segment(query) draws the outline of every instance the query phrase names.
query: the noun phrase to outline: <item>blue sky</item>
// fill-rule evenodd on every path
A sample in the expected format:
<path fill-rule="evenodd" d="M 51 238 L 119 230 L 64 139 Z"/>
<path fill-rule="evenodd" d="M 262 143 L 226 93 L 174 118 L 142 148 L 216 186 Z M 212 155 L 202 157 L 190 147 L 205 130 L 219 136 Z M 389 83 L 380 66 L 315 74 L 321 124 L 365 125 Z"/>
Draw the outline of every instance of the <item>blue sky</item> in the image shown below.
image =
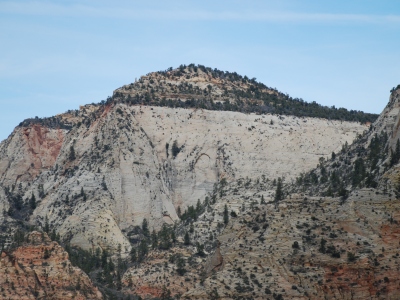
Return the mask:
<path fill-rule="evenodd" d="M 147 73 L 185 64 L 196 63 L 253 77 L 266 84 L 292 96 L 327 105 L 380 113 L 388 101 L 390 89 L 400 83 L 400 1 L 341 1 L 251 1 L 207 1 L 119 1 L 86 0 L 76 1 L 0 1 L 0 140 L 5 139 L 24 118 L 51 116 L 87 103 L 98 102 L 112 94 L 113 90 Z"/>

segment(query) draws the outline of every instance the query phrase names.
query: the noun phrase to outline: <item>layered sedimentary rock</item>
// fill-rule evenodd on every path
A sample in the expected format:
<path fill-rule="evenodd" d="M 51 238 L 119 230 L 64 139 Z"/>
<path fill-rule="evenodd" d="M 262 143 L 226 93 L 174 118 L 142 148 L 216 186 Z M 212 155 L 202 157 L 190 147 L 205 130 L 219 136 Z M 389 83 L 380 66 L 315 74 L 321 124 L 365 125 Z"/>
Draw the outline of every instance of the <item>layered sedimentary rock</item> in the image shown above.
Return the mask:
<path fill-rule="evenodd" d="M 80 269 L 72 266 L 68 259 L 68 255 L 61 246 L 56 243 L 51 241 L 47 235 L 39 232 L 32 232 L 26 238 L 26 243 L 10 252 L 2 252 L 0 260 L 0 299 L 7 299 L 83 299 L 104 299 L 96 287 L 94 287 L 89 277 Z"/>
<path fill-rule="evenodd" d="M 128 232 L 132 226 L 140 224 L 145 217 L 156 229 L 164 222 L 171 223 L 177 220 L 176 210 L 179 205 L 183 210 L 206 196 L 220 179 L 257 178 L 263 175 L 267 178 L 283 176 L 288 180 L 316 165 L 320 157 L 326 157 L 346 143 L 351 143 L 356 136 L 366 130 L 365 126 L 355 123 L 286 116 L 262 115 L 159 107 L 116 105 L 102 109 L 97 118 L 92 119 L 81 117 L 84 121 L 70 130 L 45 128 L 35 125 L 17 128 L 9 138 L 1 144 L 2 178 L 3 189 L 15 187 L 11 194 L 21 194 L 26 207 L 33 193 L 38 203 L 30 218 L 30 223 L 43 225 L 47 218 L 62 236 L 72 239 L 72 243 L 87 249 L 122 245 L 124 249 L 129 250 L 129 243 L 120 230 Z M 10 201 L 3 195 L 1 201 L 5 210 L 9 209 Z M 86 108 L 82 108 L 80 114 L 85 117 Z"/>

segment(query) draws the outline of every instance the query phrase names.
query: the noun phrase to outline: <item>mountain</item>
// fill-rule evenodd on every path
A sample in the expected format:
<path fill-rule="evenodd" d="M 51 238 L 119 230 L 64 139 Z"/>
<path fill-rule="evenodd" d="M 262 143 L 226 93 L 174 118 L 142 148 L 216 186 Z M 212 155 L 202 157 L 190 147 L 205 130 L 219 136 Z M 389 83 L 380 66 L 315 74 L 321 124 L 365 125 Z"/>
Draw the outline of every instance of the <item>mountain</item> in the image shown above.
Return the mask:
<path fill-rule="evenodd" d="M 130 248 L 128 233 L 145 218 L 157 229 L 165 222 L 170 224 L 178 220 L 177 208 L 184 210 L 190 205 L 194 205 L 212 191 L 214 184 L 224 177 L 229 181 L 242 177 L 257 178 L 263 175 L 268 178 L 284 176 L 289 180 L 315 165 L 320 156 L 326 156 L 340 148 L 343 143 L 349 143 L 366 129 L 365 125 L 333 120 L 302 118 L 291 116 L 247 114 L 238 112 L 137 105 L 127 103 L 117 96 L 102 105 L 88 105 L 48 119 L 35 119 L 22 122 L 0 146 L 0 202 L 6 214 L 3 218 L 6 223 L 21 220 L 43 227 L 46 220 L 64 239 L 84 249 L 101 248 L 115 250 L 120 243 L 127 252 Z M 128 99 L 147 94 L 147 83 L 161 86 L 170 85 L 171 92 L 185 85 L 189 79 L 194 90 L 210 90 L 217 104 L 222 90 L 246 91 L 252 83 L 243 83 L 243 79 L 216 79 L 200 70 L 181 73 L 179 69 L 171 72 L 174 76 L 173 82 L 169 73 L 153 73 L 143 77 L 135 84 L 117 89 L 113 95 L 119 95 L 125 91 Z M 275 92 L 266 88 L 260 95 L 268 95 Z M 176 98 L 182 97 L 178 92 Z"/>
<path fill-rule="evenodd" d="M 191 232 L 188 247 L 181 243 L 167 251 L 153 250 L 142 264 L 128 269 L 124 276 L 125 291 L 143 296 L 161 296 L 166 285 L 173 295 L 191 299 L 397 299 L 399 295 L 399 254 L 398 250 L 400 213 L 399 194 L 399 159 L 392 164 L 396 151 L 400 96 L 400 86 L 392 92 L 388 104 L 376 122 L 352 144 L 346 145 L 328 158 L 320 159 L 317 168 L 303 174 L 295 181 L 280 185 L 283 191 L 279 192 L 280 179 L 275 182 L 259 180 L 241 179 L 227 183 L 220 182 L 204 205 L 191 218 L 183 217 L 177 232 Z M 337 186 L 343 188 L 335 190 L 336 175 L 339 179 Z M 330 184 L 331 194 L 324 197 Z M 179 256 L 185 263 L 178 263 Z M 365 171 L 359 167 L 362 161 Z M 183 267 L 186 274 L 180 276 Z"/>
<path fill-rule="evenodd" d="M 392 203 L 382 196 L 374 196 L 374 205 L 380 211 L 379 218 L 365 211 L 363 199 L 374 191 L 356 192 L 361 197 L 353 200 L 351 190 L 358 191 L 361 185 L 345 186 L 350 179 L 345 178 L 331 194 L 338 198 L 324 197 L 328 186 L 318 178 L 322 164 L 329 173 L 333 167 L 332 153 L 336 153 L 337 160 L 354 148 L 361 140 L 367 146 L 374 133 L 389 132 L 397 118 L 398 100 L 392 100 L 381 116 L 327 107 L 293 98 L 246 77 L 201 66 L 190 65 L 149 74 L 130 84 L 115 90 L 113 96 L 98 104 L 90 104 L 50 118 L 24 120 L 0 146 L 0 223 L 2 227 L 0 244 L 8 250 L 12 245 L 12 237 L 21 230 L 28 232 L 34 229 L 44 231 L 66 248 L 73 263 L 88 273 L 106 297 L 140 296 L 168 298 L 170 294 L 202 299 L 211 298 L 318 298 L 324 295 L 366 295 L 368 288 L 363 284 L 367 271 L 361 270 L 362 279 L 328 277 L 329 270 L 339 266 L 358 269 L 376 258 L 396 274 L 388 256 L 380 257 L 377 250 L 383 247 L 395 256 L 393 238 L 386 244 L 379 227 L 357 227 L 355 216 L 382 221 Z M 388 275 L 384 267 L 375 279 L 384 281 L 385 285 L 369 291 L 371 295 L 396 296 L 394 280 L 386 282 Z M 368 236 L 373 234 L 373 239 L 360 238 L 359 243 L 378 257 L 359 254 L 354 234 Z M 396 222 L 385 229 L 390 237 L 395 236 Z M 338 241 L 334 252 L 328 231 L 332 231 Z M 343 200 L 339 187 L 343 187 L 350 196 Z M 355 160 L 342 157 L 344 167 Z M 307 180 L 316 177 L 318 182 L 304 185 Z M 389 149 L 380 145 L 379 156 Z M 384 169 L 383 160 L 378 160 L 377 166 Z M 336 280 L 334 287 L 330 287 L 328 280 Z M 350 294 L 342 293 L 346 287 Z"/>

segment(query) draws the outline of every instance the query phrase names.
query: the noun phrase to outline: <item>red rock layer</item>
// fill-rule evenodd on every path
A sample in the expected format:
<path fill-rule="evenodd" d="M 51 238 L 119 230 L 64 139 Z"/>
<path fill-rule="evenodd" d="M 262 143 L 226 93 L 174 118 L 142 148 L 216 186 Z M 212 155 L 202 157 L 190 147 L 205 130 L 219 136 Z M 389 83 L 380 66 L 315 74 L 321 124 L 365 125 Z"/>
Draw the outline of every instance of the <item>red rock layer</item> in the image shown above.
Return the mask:
<path fill-rule="evenodd" d="M 76 267 L 73 267 L 68 259 L 68 253 L 57 243 L 50 240 L 47 235 L 39 232 L 32 232 L 27 238 L 27 244 L 18 248 L 10 253 L 2 252 L 0 262 L 0 299 L 16 299 L 14 300 L 30 299 L 103 299 L 102 295 L 96 287 L 94 287 L 90 279 L 83 271 Z"/>

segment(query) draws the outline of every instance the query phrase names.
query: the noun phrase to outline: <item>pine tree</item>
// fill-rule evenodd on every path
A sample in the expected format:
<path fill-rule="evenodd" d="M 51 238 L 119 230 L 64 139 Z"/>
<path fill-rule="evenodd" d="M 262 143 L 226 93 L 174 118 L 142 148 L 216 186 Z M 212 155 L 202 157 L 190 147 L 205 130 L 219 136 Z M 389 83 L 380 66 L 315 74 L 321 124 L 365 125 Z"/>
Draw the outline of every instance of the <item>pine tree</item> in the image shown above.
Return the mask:
<path fill-rule="evenodd" d="M 186 245 L 190 245 L 190 238 L 188 232 L 186 232 L 184 238 L 184 244 Z"/>
<path fill-rule="evenodd" d="M 148 222 L 146 218 L 144 218 L 142 222 L 142 231 L 145 236 L 148 237 L 150 236 L 150 232 L 148 226 Z"/>
<path fill-rule="evenodd" d="M 178 206 L 177 211 L 178 216 L 180 219 L 182 215 L 181 211 L 181 207 L 179 206 Z"/>
<path fill-rule="evenodd" d="M 177 141 L 176 139 L 173 143 L 172 148 L 172 155 L 174 159 L 177 155 L 178 155 L 181 150 L 181 149 L 178 145 Z"/>
<path fill-rule="evenodd" d="M 346 200 L 348 196 L 348 191 L 343 184 L 344 183 L 341 183 L 339 189 L 338 195 L 341 197 L 342 201 Z"/>
<path fill-rule="evenodd" d="M 84 202 L 86 202 L 87 198 L 87 197 L 84 191 L 83 187 L 81 187 L 81 197 L 82 197 Z"/>
<path fill-rule="evenodd" d="M 159 247 L 164 250 L 165 250 L 169 249 L 172 245 L 171 240 L 171 231 L 172 231 L 168 225 L 164 224 L 163 224 L 162 228 L 159 233 Z"/>
<path fill-rule="evenodd" d="M 29 202 L 31 209 L 35 209 L 36 207 L 36 199 L 34 194 L 32 193 L 31 197 L 29 201 Z"/>
<path fill-rule="evenodd" d="M 283 190 L 282 179 L 279 177 L 277 181 L 277 186 L 275 194 L 275 199 L 274 197 L 275 202 L 276 206 L 277 204 L 281 199 L 282 201 L 284 197 Z"/>
<path fill-rule="evenodd" d="M 223 220 L 225 225 L 227 225 L 229 221 L 229 215 L 227 206 L 226 203 L 224 207 Z"/>
<path fill-rule="evenodd" d="M 180 276 L 183 276 L 186 272 L 185 266 L 185 262 L 184 260 L 180 255 L 177 260 L 177 264 L 176 262 L 177 267 L 177 271 Z"/>
<path fill-rule="evenodd" d="M 335 152 L 332 152 L 331 156 L 331 160 L 335 160 L 336 156 Z"/>
<path fill-rule="evenodd" d="M 132 263 L 135 263 L 137 260 L 137 252 L 135 248 L 133 246 L 130 252 L 130 258 Z"/>
<path fill-rule="evenodd" d="M 153 231 L 151 235 L 152 248 L 155 249 L 158 247 L 158 240 L 157 235 L 154 229 L 153 230 Z"/>
<path fill-rule="evenodd" d="M 201 210 L 201 204 L 199 198 L 196 205 L 196 213 L 199 214 Z"/>
<path fill-rule="evenodd" d="M 75 152 L 73 145 L 71 145 L 70 148 L 69 159 L 70 161 L 75 160 L 76 157 Z"/>
<path fill-rule="evenodd" d="M 107 190 L 108 189 L 105 181 L 105 177 L 104 175 L 102 181 L 101 185 L 103 189 L 103 190 Z M 100 173 L 100 172 L 101 171 L 97 172 Z"/>
<path fill-rule="evenodd" d="M 148 253 L 148 246 L 146 240 L 142 240 L 139 245 L 138 256 L 138 261 L 143 261 L 146 256 Z"/>
<path fill-rule="evenodd" d="M 49 233 L 50 231 L 50 227 L 47 215 L 45 218 L 45 222 L 44 229 L 43 227 L 44 232 Z"/>
<path fill-rule="evenodd" d="M 16 197 L 14 199 L 15 208 L 18 210 L 21 210 L 23 206 L 23 200 L 21 196 L 22 195 L 16 195 Z"/>

